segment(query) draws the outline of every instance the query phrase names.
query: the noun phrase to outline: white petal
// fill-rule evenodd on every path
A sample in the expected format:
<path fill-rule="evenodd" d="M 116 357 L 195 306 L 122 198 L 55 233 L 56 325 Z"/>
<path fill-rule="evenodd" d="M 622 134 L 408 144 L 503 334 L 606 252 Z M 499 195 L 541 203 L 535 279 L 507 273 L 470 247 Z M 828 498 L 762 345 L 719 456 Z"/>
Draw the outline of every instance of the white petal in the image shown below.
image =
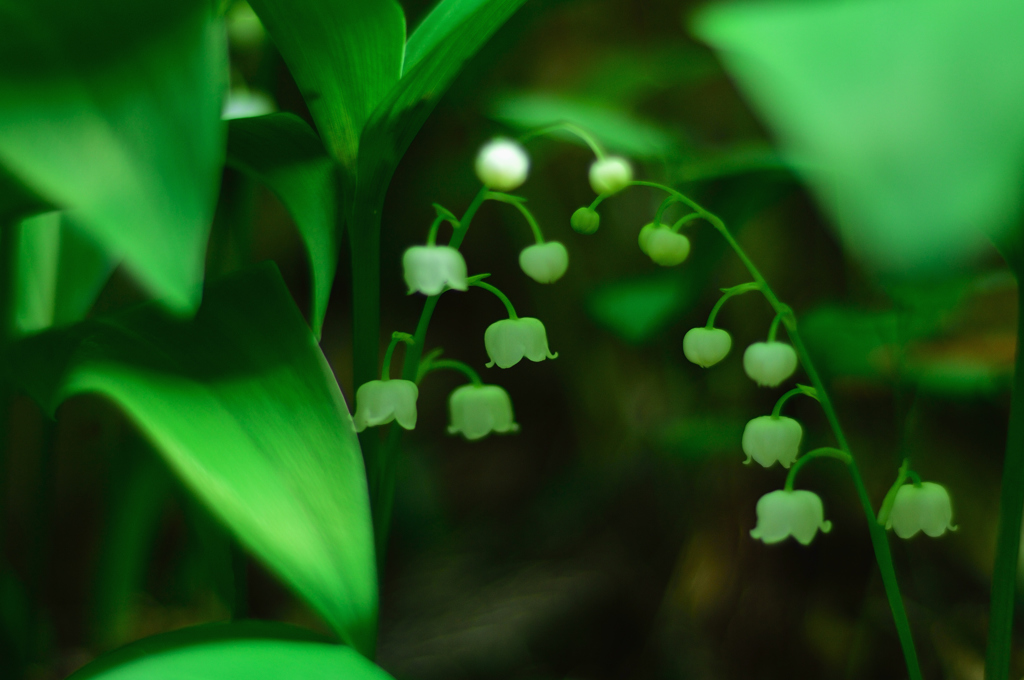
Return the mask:
<path fill-rule="evenodd" d="M 751 344 L 744 353 L 744 369 L 748 376 L 760 386 L 776 387 L 794 373 L 798 363 L 796 352 L 791 346 L 785 343 L 772 341 L 774 342 L 759 342 Z"/>

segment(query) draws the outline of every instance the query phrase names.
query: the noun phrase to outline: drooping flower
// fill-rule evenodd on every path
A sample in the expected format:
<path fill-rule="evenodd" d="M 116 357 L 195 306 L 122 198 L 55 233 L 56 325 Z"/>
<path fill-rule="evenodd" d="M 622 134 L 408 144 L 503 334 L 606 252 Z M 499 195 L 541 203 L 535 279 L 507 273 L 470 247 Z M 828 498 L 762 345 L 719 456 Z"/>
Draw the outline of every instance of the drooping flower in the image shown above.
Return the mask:
<path fill-rule="evenodd" d="M 598 194 L 613 194 L 627 187 L 634 177 L 632 167 L 626 159 L 616 156 L 608 156 L 593 162 L 589 170 L 589 181 L 594 192 Z"/>
<path fill-rule="evenodd" d="M 584 206 L 577 209 L 571 217 L 570 224 L 573 230 L 581 234 L 589 235 L 595 233 L 598 229 L 600 225 L 600 216 L 598 212 L 588 207 Z"/>
<path fill-rule="evenodd" d="M 501 368 L 507 368 L 516 364 L 524 357 L 535 362 L 556 358 L 558 353 L 551 353 L 548 344 L 545 327 L 540 320 L 530 317 L 523 317 L 514 319 L 504 319 L 491 324 L 485 332 L 485 348 L 491 360 L 486 366 L 490 367 L 496 364 Z"/>
<path fill-rule="evenodd" d="M 417 412 L 416 403 L 418 396 L 418 387 L 413 381 L 399 379 L 373 380 L 365 383 L 358 388 L 356 395 L 357 408 L 354 417 L 355 430 L 361 432 L 368 427 L 378 426 L 396 420 L 401 427 L 408 430 L 414 429 L 417 421 Z"/>
<path fill-rule="evenodd" d="M 519 425 L 514 420 L 512 405 L 508 393 L 502 388 L 496 385 L 482 385 L 468 384 L 455 389 L 449 396 L 449 406 L 451 421 L 447 431 L 451 434 L 461 433 L 468 440 L 480 439 L 492 432 L 501 433 L 515 432 L 519 430 Z"/>
<path fill-rule="evenodd" d="M 440 294 L 446 287 L 456 290 L 464 291 L 468 289 L 467 278 L 467 266 L 461 253 L 454 248 L 446 246 L 414 246 L 407 249 L 403 256 L 404 277 L 411 293 L 419 292 L 429 296 Z"/>
<path fill-rule="evenodd" d="M 731 349 L 731 336 L 727 331 L 717 328 L 696 327 L 690 330 L 685 335 L 683 341 L 684 354 L 688 360 L 702 367 L 706 368 L 715 365 L 725 358 Z"/>
<path fill-rule="evenodd" d="M 638 237 L 638 241 L 641 251 L 648 255 L 653 262 L 662 266 L 675 266 L 685 261 L 690 251 L 690 242 L 687 237 L 674 231 L 667 225 L 650 223 L 643 227 Z"/>
<path fill-rule="evenodd" d="M 789 417 L 768 415 L 755 418 L 746 423 L 742 437 L 742 448 L 747 457 L 747 464 L 752 459 L 764 467 L 769 467 L 777 461 L 785 468 L 789 468 L 799 455 L 799 447 L 802 436 L 802 428 L 797 421 Z"/>
<path fill-rule="evenodd" d="M 553 283 L 563 276 L 568 266 L 568 252 L 564 245 L 556 241 L 549 241 L 529 246 L 521 251 L 519 261 L 522 270 L 531 278 L 540 283 Z"/>
<path fill-rule="evenodd" d="M 821 499 L 815 493 L 805 490 L 783 490 L 766 493 L 756 504 L 757 526 L 749 532 L 751 536 L 768 544 L 780 542 L 792 535 L 802 545 L 808 545 L 813 539 L 819 529 L 824 533 L 828 533 L 832 526 L 830 521 L 824 520 L 823 505 Z"/>
<path fill-rule="evenodd" d="M 481 182 L 489 188 L 498 191 L 510 191 L 516 189 L 524 183 L 527 177 L 529 169 L 529 158 L 526 151 L 519 143 L 507 138 L 496 138 L 484 145 L 478 153 L 475 164 L 476 173 Z"/>
<path fill-rule="evenodd" d="M 931 482 L 922 482 L 919 487 L 912 484 L 903 485 L 897 491 L 886 527 L 892 528 L 900 538 L 909 539 L 921 531 L 931 537 L 939 537 L 947 530 L 957 529 L 952 523 L 952 512 L 950 496 L 944 486 Z"/>
<path fill-rule="evenodd" d="M 772 341 L 768 342 L 757 342 L 750 345 L 744 353 L 743 363 L 746 374 L 760 386 L 775 387 L 791 376 L 797 368 L 798 360 L 796 353 L 792 346 L 781 342 Z"/>

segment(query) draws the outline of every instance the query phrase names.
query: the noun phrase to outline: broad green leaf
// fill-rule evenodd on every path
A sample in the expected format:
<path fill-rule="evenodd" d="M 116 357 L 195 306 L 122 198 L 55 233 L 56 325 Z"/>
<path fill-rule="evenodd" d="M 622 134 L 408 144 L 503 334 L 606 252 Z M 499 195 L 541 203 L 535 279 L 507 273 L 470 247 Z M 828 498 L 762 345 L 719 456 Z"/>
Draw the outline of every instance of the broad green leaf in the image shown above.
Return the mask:
<path fill-rule="evenodd" d="M 984 246 L 985 237 L 1016 225 L 1021 216 L 1021 181 L 1024 173 L 1024 45 L 1019 32 L 1024 23 L 1024 4 L 1013 0 L 843 0 L 835 2 L 773 2 L 715 5 L 699 15 L 693 30 L 713 47 L 826 208 L 831 212 L 850 247 L 873 264 L 889 271 L 937 269 L 969 257 Z"/>
<path fill-rule="evenodd" d="M 463 65 L 483 44 L 526 0 L 441 0 L 409 38 L 404 66 L 401 79 L 377 107 L 367 124 L 361 143 L 368 148 L 360 157 L 360 174 L 365 177 L 360 181 L 375 181 L 380 175 L 388 178 L 413 138 Z"/>
<path fill-rule="evenodd" d="M 608 106 L 578 101 L 558 95 L 534 93 L 505 94 L 492 104 L 492 117 L 505 124 L 525 130 L 537 128 L 561 122 L 573 123 L 587 130 L 611 150 L 637 158 L 661 158 L 678 156 L 681 145 L 680 140 L 675 134 L 652 123 L 636 119 L 628 113 Z M 566 134 L 566 139 L 581 143 L 578 137 Z"/>
<path fill-rule="evenodd" d="M 669 274 L 659 274 L 606 284 L 595 291 L 588 298 L 587 309 L 596 322 L 609 329 L 628 342 L 639 343 L 646 341 L 679 315 L 694 300 L 694 293 L 680 277 Z"/>
<path fill-rule="evenodd" d="M 34 214 L 53 210 L 52 206 L 28 188 L 17 178 L 0 166 L 0 228 L 4 227 L 9 223 Z"/>
<path fill-rule="evenodd" d="M 205 0 L 158 0 L 143 3 L 114 0 L 72 3 L 61 0 L 0 1 L 0 162 L 30 189 L 72 215 L 128 267 L 141 283 L 175 310 L 193 311 L 200 298 L 206 240 L 214 208 L 223 154 L 224 133 L 220 113 L 227 70 L 223 27 L 214 14 L 214 4 Z"/>
<path fill-rule="evenodd" d="M 311 318 L 314 334 L 319 338 L 336 269 L 340 234 L 336 233 L 337 192 L 334 165 L 314 131 L 301 119 L 291 114 L 280 113 L 259 117 L 234 120 L 230 123 L 228 141 L 228 163 L 262 181 L 276 194 L 293 218 L 309 254 L 313 287 Z"/>
<path fill-rule="evenodd" d="M 401 76 L 405 36 L 405 20 L 401 6 L 394 0 L 251 0 L 250 4 L 257 13 L 282 55 L 300 89 L 328 149 L 337 160 L 354 173 L 361 132 L 372 111 L 387 94 Z"/>
<path fill-rule="evenodd" d="M 14 321 L 16 331 L 21 334 L 35 333 L 56 325 L 65 325 L 82 319 L 88 312 L 116 264 L 107 252 L 65 214 L 50 211 L 27 219 L 19 225 Z"/>
<path fill-rule="evenodd" d="M 278 680 L 285 678 L 308 680 L 390 680 L 391 676 L 349 647 L 329 643 L 308 631 L 278 623 L 247 621 L 203 625 L 146 638 L 102 656 L 70 676 L 70 680 Z"/>
<path fill-rule="evenodd" d="M 325 618 L 343 639 L 368 655 L 373 649 L 377 602 L 374 547 L 364 466 L 351 418 L 332 372 L 273 264 L 226 279 L 207 290 L 204 303 L 193 321 L 178 320 L 152 304 L 23 340 L 10 348 L 8 369 L 11 379 L 52 411 L 68 397 L 82 393 L 100 393 L 120 406 L 195 494 L 261 559 Z"/>

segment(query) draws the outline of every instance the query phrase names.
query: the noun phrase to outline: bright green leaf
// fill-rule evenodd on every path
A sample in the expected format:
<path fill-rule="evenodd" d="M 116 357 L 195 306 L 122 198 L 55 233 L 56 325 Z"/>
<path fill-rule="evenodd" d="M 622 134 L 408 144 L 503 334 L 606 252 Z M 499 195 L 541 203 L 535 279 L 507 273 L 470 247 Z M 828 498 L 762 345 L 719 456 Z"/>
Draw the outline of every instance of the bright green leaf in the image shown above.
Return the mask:
<path fill-rule="evenodd" d="M 147 638 L 102 656 L 73 674 L 69 680 L 278 680 L 285 678 L 308 680 L 390 680 L 391 676 L 349 647 L 329 644 L 308 631 L 281 624 L 251 621 L 198 626 Z"/>
<path fill-rule="evenodd" d="M 22 334 L 29 334 L 41 331 L 55 325 L 65 325 L 82 319 L 88 312 L 116 264 L 107 252 L 65 214 L 51 211 L 26 219 L 19 226 L 14 321 L 16 331 Z"/>
<path fill-rule="evenodd" d="M 257 13 L 280 51 L 302 93 L 322 137 L 333 156 L 354 173 L 361 131 L 372 111 L 391 89 L 401 76 L 405 36 L 405 20 L 401 6 L 394 0 L 251 0 L 250 4 Z"/>
<path fill-rule="evenodd" d="M 719 55 L 836 221 L 849 245 L 872 263 L 890 271 L 935 268 L 969 257 L 985 245 L 985 236 L 1015 225 L 1021 215 L 1021 182 L 1024 172 L 1024 45 L 1019 30 L 1024 24 L 1024 4 L 1014 0 L 844 0 L 836 2 L 775 2 L 715 5 L 697 17 L 695 32 L 718 50 Z"/>
<path fill-rule="evenodd" d="M 370 147 L 360 160 L 361 173 L 390 175 L 413 138 L 463 65 L 483 44 L 526 0 L 441 0 L 409 38 L 402 77 L 373 113 L 362 139 L 363 147 Z"/>
<path fill-rule="evenodd" d="M 223 129 L 220 113 L 227 70 L 223 29 L 211 3 L 204 0 L 160 0 L 142 3 L 117 0 L 70 3 L 62 0 L 0 1 L 0 163 L 28 187 L 58 207 L 66 209 L 115 256 L 123 256 L 127 267 L 147 288 L 177 311 L 192 311 L 199 301 L 207 236 L 213 213 L 223 154 Z"/>
<path fill-rule="evenodd" d="M 228 163 L 259 179 L 276 194 L 293 218 L 309 254 L 313 281 L 312 324 L 315 335 L 319 338 L 336 269 L 340 234 L 336 233 L 337 196 L 334 165 L 314 131 L 301 119 L 291 114 L 280 113 L 259 117 L 234 120 L 230 123 L 228 141 Z"/>
<path fill-rule="evenodd" d="M 206 298 L 194 321 L 177 320 L 152 305 L 29 338 L 11 347 L 8 371 L 14 381 L 52 411 L 70 395 L 96 392 L 114 401 L 131 417 L 172 468 L 248 548 L 323 615 L 343 639 L 368 655 L 373 649 L 377 602 L 374 547 L 364 466 L 352 421 L 332 372 L 274 266 L 267 265 L 223 281 L 207 290 Z"/>
<path fill-rule="evenodd" d="M 611 150 L 637 158 L 664 158 L 678 155 L 681 143 L 677 136 L 655 124 L 637 119 L 625 112 L 606 106 L 579 101 L 552 94 L 521 93 L 504 95 L 492 104 L 492 117 L 505 124 L 525 130 L 537 128 L 561 122 L 573 123 L 587 130 Z M 579 142 L 579 138 L 572 135 L 566 135 L 566 139 Z"/>

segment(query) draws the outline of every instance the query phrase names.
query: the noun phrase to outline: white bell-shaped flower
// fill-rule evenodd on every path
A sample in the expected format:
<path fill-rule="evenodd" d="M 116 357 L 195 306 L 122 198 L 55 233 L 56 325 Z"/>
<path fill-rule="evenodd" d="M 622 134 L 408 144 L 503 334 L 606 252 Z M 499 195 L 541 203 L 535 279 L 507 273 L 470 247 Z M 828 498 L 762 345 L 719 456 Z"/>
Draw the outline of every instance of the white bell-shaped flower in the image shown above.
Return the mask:
<path fill-rule="evenodd" d="M 768 544 L 778 543 L 791 536 L 804 545 L 808 545 L 813 539 L 819 529 L 824 533 L 828 533 L 832 526 L 830 521 L 824 520 L 823 505 L 821 500 L 815 493 L 805 490 L 778 490 L 762 496 L 756 506 L 757 526 L 749 532 L 751 536 Z"/>
<path fill-rule="evenodd" d="M 578 233 L 587 235 L 595 233 L 598 229 L 600 225 L 600 216 L 597 211 L 585 206 L 577 209 L 571 217 L 570 222 L 572 229 Z"/>
<path fill-rule="evenodd" d="M 797 421 L 789 417 L 768 415 L 755 418 L 746 423 L 742 437 L 742 449 L 747 456 L 746 463 L 753 459 L 765 468 L 770 467 L 777 461 L 785 468 L 789 468 L 799 455 L 799 447 L 802 437 L 802 428 Z"/>
<path fill-rule="evenodd" d="M 539 283 L 553 283 L 562 277 L 568 268 L 568 252 L 564 245 L 556 241 L 548 241 L 529 246 L 521 251 L 519 261 L 522 270 L 531 278 Z"/>
<path fill-rule="evenodd" d="M 950 496 L 943 486 L 930 482 L 922 482 L 920 487 L 910 484 L 901 486 L 897 491 L 886 528 L 892 528 L 900 538 L 909 539 L 921 531 L 931 537 L 941 536 L 947 530 L 957 529 L 952 523 L 952 512 Z"/>
<path fill-rule="evenodd" d="M 524 357 L 535 362 L 556 358 L 558 353 L 551 353 L 548 344 L 545 327 L 539 319 L 528 317 L 500 320 L 490 325 L 485 332 L 485 348 L 491 361 L 486 366 L 491 367 L 495 364 L 501 368 L 507 368 L 516 364 Z"/>
<path fill-rule="evenodd" d="M 449 434 L 461 433 L 468 440 L 480 439 L 492 432 L 503 433 L 519 431 L 519 426 L 514 420 L 512 405 L 508 393 L 502 388 L 496 385 L 482 385 L 468 384 L 455 389 L 449 397 L 449 406 L 451 423 L 448 429 Z"/>
<path fill-rule="evenodd" d="M 760 386 L 775 387 L 791 376 L 796 370 L 798 363 L 797 355 L 793 347 L 785 343 L 774 341 L 753 343 L 745 350 L 743 361 L 745 373 Z"/>
<path fill-rule="evenodd" d="M 411 292 L 419 292 L 429 296 L 436 295 L 444 291 L 446 287 L 461 291 L 467 291 L 467 266 L 461 253 L 453 247 L 432 245 L 408 247 L 403 256 L 404 278 Z"/>
<path fill-rule="evenodd" d="M 396 420 L 401 427 L 408 430 L 414 429 L 417 421 L 417 409 L 418 387 L 413 381 L 399 379 L 369 381 L 359 387 L 356 394 L 356 402 L 357 406 L 354 421 L 356 431 L 361 432 L 368 427 L 378 426 Z"/>
<path fill-rule="evenodd" d="M 616 156 L 609 156 L 594 161 L 589 170 L 589 181 L 594 192 L 598 194 L 613 194 L 627 187 L 633 178 L 633 172 L 631 164 L 624 158 Z"/>
<path fill-rule="evenodd" d="M 478 153 L 475 164 L 476 173 L 481 182 L 490 189 L 506 192 L 516 189 L 524 183 L 528 175 L 530 162 L 526 151 L 519 143 L 507 138 L 496 138 L 484 145 Z"/>
<path fill-rule="evenodd" d="M 693 363 L 705 368 L 715 365 L 725 358 L 731 349 L 731 336 L 727 331 L 717 328 L 698 327 L 690 330 L 685 334 L 683 341 L 683 348 L 686 358 Z"/>
<path fill-rule="evenodd" d="M 638 237 L 638 241 L 641 251 L 648 255 L 653 262 L 662 266 L 675 266 L 683 262 L 687 257 L 690 251 L 690 240 L 685 236 L 675 232 L 666 225 L 656 225 L 651 223 L 643 227 Z"/>

